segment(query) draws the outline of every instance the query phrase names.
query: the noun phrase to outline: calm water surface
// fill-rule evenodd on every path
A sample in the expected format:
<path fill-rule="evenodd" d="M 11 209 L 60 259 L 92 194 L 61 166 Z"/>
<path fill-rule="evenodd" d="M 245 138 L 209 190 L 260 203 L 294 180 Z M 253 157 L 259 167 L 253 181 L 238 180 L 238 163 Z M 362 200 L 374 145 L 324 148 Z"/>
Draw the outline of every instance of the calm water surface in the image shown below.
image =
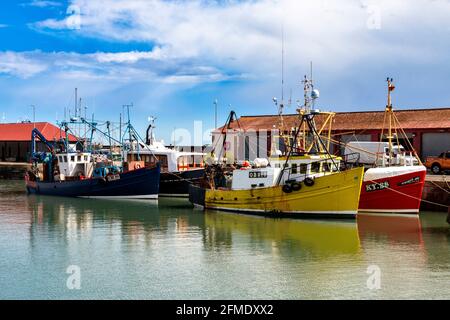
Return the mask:
<path fill-rule="evenodd" d="M 0 181 L 0 298 L 7 299 L 202 299 L 297 299 L 426 298 L 450 298 L 450 227 L 445 223 L 446 213 L 422 212 L 420 218 L 365 216 L 359 217 L 357 222 L 274 219 L 210 211 L 205 213 L 191 208 L 186 200 L 160 199 L 159 203 L 151 202 L 107 201 L 29 196 L 23 193 L 23 182 Z M 67 267 L 77 265 L 81 271 L 81 290 L 67 289 Z M 370 290 L 367 286 L 367 267 L 377 265 L 381 272 L 381 290 Z"/>

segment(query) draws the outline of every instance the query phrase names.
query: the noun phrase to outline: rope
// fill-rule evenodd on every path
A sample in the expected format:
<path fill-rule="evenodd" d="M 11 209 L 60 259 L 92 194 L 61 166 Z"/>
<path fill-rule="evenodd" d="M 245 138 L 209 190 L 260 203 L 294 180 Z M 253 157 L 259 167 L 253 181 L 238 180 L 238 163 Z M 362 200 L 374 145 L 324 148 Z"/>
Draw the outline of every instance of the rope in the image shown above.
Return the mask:
<path fill-rule="evenodd" d="M 190 182 L 190 181 L 199 180 L 202 178 L 195 178 L 187 179 L 183 178 L 180 176 L 172 172 L 168 172 L 168 170 L 166 173 L 170 174 L 178 178 L 180 182 L 181 181 L 185 181 L 189 183 L 189 184 L 193 184 L 191 183 Z M 169 180 L 172 181 L 176 181 L 174 180 Z"/>
<path fill-rule="evenodd" d="M 419 200 L 422 202 L 424 202 L 438 206 L 443 207 L 448 209 L 449 206 L 442 204 L 430 201 L 416 197 L 410 195 L 394 189 L 390 187 L 385 188 L 395 192 L 407 197 L 417 200 Z M 381 184 L 377 182 L 372 180 L 367 180 L 370 182 L 380 185 Z"/>
<path fill-rule="evenodd" d="M 450 194 L 450 191 L 447 190 L 440 186 L 436 183 L 433 181 L 428 181 L 430 182 L 437 187 L 447 193 Z M 447 185 L 448 187 L 448 184 Z"/>
<path fill-rule="evenodd" d="M 443 179 L 446 184 L 448 189 L 450 189 L 450 185 L 448 184 L 446 176 L 444 176 L 444 179 Z"/>

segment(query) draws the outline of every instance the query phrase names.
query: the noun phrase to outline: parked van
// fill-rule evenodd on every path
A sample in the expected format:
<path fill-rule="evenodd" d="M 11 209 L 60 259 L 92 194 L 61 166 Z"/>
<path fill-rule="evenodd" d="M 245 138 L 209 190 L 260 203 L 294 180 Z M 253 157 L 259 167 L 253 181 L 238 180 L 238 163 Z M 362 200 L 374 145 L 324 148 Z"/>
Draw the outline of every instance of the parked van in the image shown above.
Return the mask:
<path fill-rule="evenodd" d="M 351 154 L 359 154 L 359 163 L 367 165 L 374 165 L 374 164 L 383 166 L 389 164 L 389 142 L 352 141 L 347 144 L 345 148 L 345 155 L 347 156 Z M 393 145 L 392 149 L 393 153 L 390 165 L 413 165 L 418 164 L 418 160 L 413 156 L 411 152 L 406 152 L 405 148 L 401 145 Z M 348 162 L 354 162 L 358 161 L 356 157 L 348 157 Z"/>

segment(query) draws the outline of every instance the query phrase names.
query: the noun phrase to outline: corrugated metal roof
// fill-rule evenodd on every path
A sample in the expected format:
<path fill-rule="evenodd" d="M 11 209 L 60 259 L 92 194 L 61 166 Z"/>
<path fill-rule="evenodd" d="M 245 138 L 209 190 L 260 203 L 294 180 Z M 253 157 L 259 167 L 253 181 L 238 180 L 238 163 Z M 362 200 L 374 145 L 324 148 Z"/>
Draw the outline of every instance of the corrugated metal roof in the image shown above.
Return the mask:
<path fill-rule="evenodd" d="M 403 129 L 407 130 L 422 129 L 450 129 L 450 108 L 439 108 L 437 109 L 422 109 L 402 110 L 394 111 Z M 369 111 L 367 112 L 337 112 L 333 121 L 332 130 L 338 131 L 369 130 L 379 130 L 383 128 L 384 111 Z M 270 130 L 278 128 L 279 120 L 278 115 L 261 115 L 259 116 L 243 116 L 239 118 L 240 126 L 245 130 Z M 283 115 L 285 129 L 291 128 L 297 126 L 299 122 L 299 116 L 295 114 Z M 316 117 L 316 123 L 319 129 L 325 118 L 325 115 L 320 115 Z M 239 129 L 235 120 L 230 127 L 234 129 Z"/>
<path fill-rule="evenodd" d="M 0 141 L 31 141 L 31 132 L 35 126 L 49 141 L 58 140 L 62 137 L 65 137 L 65 132 L 58 127 L 50 123 L 46 122 L 39 122 L 35 123 L 16 123 L 0 124 Z M 78 141 L 76 137 L 70 134 L 69 133 L 69 138 L 71 142 Z"/>

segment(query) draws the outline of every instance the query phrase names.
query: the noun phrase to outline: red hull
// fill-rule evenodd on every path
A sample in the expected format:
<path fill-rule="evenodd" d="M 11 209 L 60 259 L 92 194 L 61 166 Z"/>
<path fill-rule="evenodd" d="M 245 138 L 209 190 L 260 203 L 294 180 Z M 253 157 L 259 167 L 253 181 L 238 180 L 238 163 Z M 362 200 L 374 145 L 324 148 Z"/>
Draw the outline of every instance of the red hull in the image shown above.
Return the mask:
<path fill-rule="evenodd" d="M 359 211 L 368 212 L 381 212 L 404 213 L 418 213 L 420 206 L 426 173 L 426 171 L 416 171 L 369 181 L 363 181 L 359 205 Z"/>

